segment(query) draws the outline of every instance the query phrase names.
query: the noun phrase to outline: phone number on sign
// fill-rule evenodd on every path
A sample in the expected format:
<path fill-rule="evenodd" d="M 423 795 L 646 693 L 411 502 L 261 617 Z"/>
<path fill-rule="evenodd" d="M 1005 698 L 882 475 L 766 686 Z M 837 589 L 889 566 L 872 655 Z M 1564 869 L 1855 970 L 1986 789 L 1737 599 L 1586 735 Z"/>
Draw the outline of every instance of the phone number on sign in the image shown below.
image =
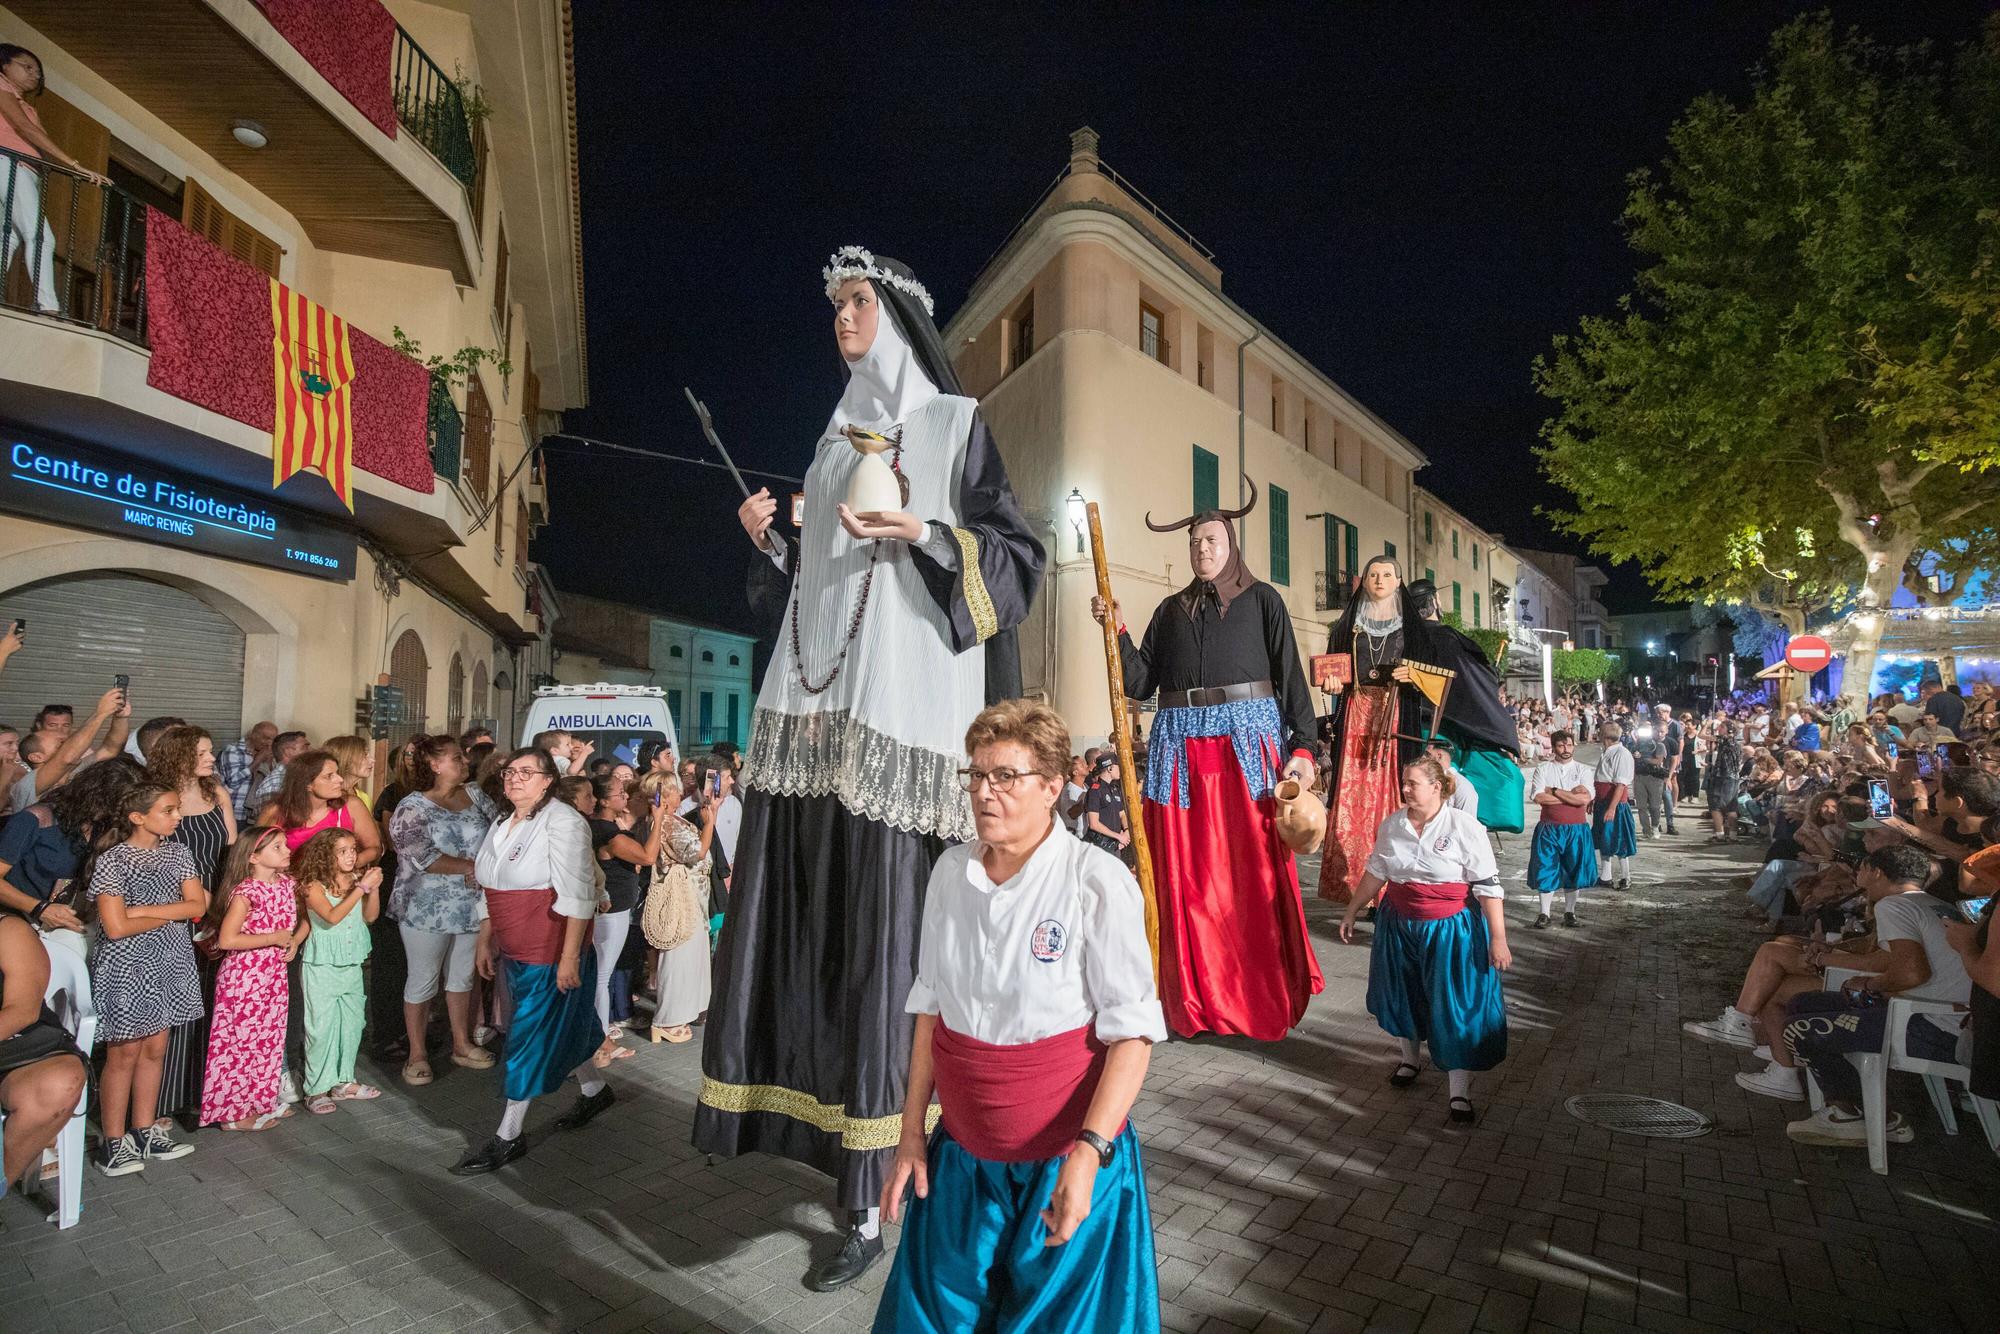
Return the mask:
<path fill-rule="evenodd" d="M 338 569 L 342 567 L 340 558 L 300 549 L 287 547 L 284 552 L 289 560 L 328 569 Z"/>

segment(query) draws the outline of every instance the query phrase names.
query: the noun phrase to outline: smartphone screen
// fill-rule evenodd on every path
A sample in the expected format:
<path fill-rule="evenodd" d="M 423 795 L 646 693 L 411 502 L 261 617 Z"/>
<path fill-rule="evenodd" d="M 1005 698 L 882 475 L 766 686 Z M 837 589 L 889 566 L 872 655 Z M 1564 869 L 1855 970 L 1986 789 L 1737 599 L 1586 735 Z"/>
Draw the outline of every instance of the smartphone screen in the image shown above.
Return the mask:
<path fill-rule="evenodd" d="M 791 495 L 791 516 L 793 527 L 802 529 L 805 509 L 805 497 L 803 492 L 796 492 Z"/>
<path fill-rule="evenodd" d="M 1916 776 L 1923 778 L 1934 777 L 1935 767 L 1933 756 L 1929 751 L 1919 751 L 1916 756 L 1915 765 Z"/>
<path fill-rule="evenodd" d="M 1870 780 L 1868 786 L 1871 817 L 1878 819 L 1888 818 L 1894 814 L 1894 806 L 1887 782 L 1883 780 Z"/>
<path fill-rule="evenodd" d="M 124 690 L 129 689 L 129 675 L 121 673 L 114 676 L 114 684 L 117 689 Z"/>
<path fill-rule="evenodd" d="M 708 776 L 708 790 L 711 796 L 720 796 L 721 776 L 719 771 L 711 771 Z"/>

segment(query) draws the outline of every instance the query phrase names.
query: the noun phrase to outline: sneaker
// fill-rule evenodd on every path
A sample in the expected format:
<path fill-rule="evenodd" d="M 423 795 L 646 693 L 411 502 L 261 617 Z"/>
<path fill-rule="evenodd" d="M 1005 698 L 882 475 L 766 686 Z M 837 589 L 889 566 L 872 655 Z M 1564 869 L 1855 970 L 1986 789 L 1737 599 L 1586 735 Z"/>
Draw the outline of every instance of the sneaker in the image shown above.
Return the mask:
<path fill-rule="evenodd" d="M 1829 1104 L 1806 1118 L 1788 1123 L 1787 1134 L 1794 1142 L 1822 1147 L 1865 1147 L 1867 1142 L 1865 1117 L 1859 1114 L 1848 1114 Z M 1900 1113 L 1891 1113 L 1887 1120 L 1885 1140 L 1890 1143 L 1906 1144 L 1913 1141 L 1914 1133 Z"/>
<path fill-rule="evenodd" d="M 1575 913 L 1571 911 L 1564 911 L 1562 925 L 1566 928 L 1577 928 L 1580 924 Z"/>
<path fill-rule="evenodd" d="M 1541 930 L 1548 930 L 1551 926 L 1551 918 L 1549 914 L 1545 913 L 1539 913 L 1532 924 L 1532 929 Z"/>
<path fill-rule="evenodd" d="M 1685 1033 L 1700 1040 L 1749 1050 L 1758 1047 L 1750 1018 L 1729 1005 L 1716 1019 L 1701 1021 L 1685 1021 L 1682 1026 Z M 1769 1060 L 1768 1049 L 1764 1049 L 1764 1059 Z"/>
<path fill-rule="evenodd" d="M 1751 1054 L 1753 1058 L 1764 1061 L 1768 1063 L 1774 1060 L 1770 1046 L 1761 1044 L 1752 1049 Z"/>
<path fill-rule="evenodd" d="M 280 1099 L 282 1103 L 288 1104 L 297 1103 L 302 1100 L 302 1094 L 296 1077 L 293 1071 L 288 1068 L 283 1071 L 280 1089 Z"/>
<path fill-rule="evenodd" d="M 195 1145 L 175 1140 L 170 1133 L 155 1125 L 134 1133 L 130 1138 L 135 1140 L 141 1157 L 149 1160 L 172 1161 L 186 1156 L 195 1150 Z"/>
<path fill-rule="evenodd" d="M 1739 1072 L 1734 1077 L 1737 1085 L 1747 1091 L 1784 1101 L 1799 1102 L 1807 1100 L 1802 1077 L 1798 1070 L 1785 1067 L 1774 1062 L 1757 1072 Z"/>
<path fill-rule="evenodd" d="M 130 1134 L 115 1140 L 105 1140 L 100 1145 L 97 1163 L 99 1170 L 108 1177 L 118 1177 L 142 1172 L 145 1166 L 140 1151 Z"/>

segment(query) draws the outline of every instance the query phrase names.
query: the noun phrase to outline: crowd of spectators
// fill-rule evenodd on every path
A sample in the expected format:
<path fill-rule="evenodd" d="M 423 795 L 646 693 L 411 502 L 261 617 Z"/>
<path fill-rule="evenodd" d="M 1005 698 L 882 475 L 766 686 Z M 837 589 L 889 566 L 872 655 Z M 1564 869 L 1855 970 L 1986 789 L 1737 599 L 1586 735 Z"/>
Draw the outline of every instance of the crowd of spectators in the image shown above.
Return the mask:
<path fill-rule="evenodd" d="M 1826 1106 L 1789 1123 L 1795 1141 L 1834 1148 L 1866 1145 L 1860 1079 L 1847 1055 L 1884 1050 L 1891 997 L 1938 1002 L 1942 1011 L 1910 1015 L 1901 1045 L 1912 1057 L 1968 1064 L 1974 1094 L 2000 1097 L 2000 944 L 1992 939 L 1993 892 L 2000 882 L 2000 740 L 1994 692 L 1982 682 L 1966 694 L 1931 680 L 1913 698 L 1885 695 L 1860 708 L 1848 697 L 1772 708 L 1762 701 L 1736 701 L 1716 710 L 1694 730 L 1694 747 L 1714 842 L 1747 841 L 1763 846 L 1762 866 L 1747 882 L 1748 917 L 1770 936 L 1749 959 L 1737 996 L 1716 1018 L 1685 1023 L 1689 1036 L 1742 1049 L 1760 1064 L 1735 1076 L 1752 1093 L 1797 1104 L 1807 1101 L 1806 1071 L 1818 1082 Z M 1910 1122 L 1893 1109 L 1886 1122 L 1891 1143 L 1912 1139 Z M 1855 973 L 1836 988 L 1825 985 L 1829 968 Z"/>
<path fill-rule="evenodd" d="M 5 1055 L 8 1181 L 17 1181 L 65 1123 L 85 1080 L 81 1058 L 99 1064 L 91 1112 L 101 1131 L 93 1161 L 108 1175 L 125 1175 L 194 1151 L 182 1134 L 208 1124 L 239 1132 L 269 1131 L 299 1111 L 332 1115 L 342 1102 L 381 1096 L 355 1072 L 363 1046 L 414 1088 L 437 1078 L 429 1056 L 441 1036 L 454 1066 L 492 1068 L 511 1013 L 501 971 L 494 969 L 475 862 L 516 808 L 497 799 L 508 758 L 485 727 L 457 735 L 419 735 L 394 749 L 386 782 L 371 796 L 376 743 L 355 735 L 315 738 L 262 721 L 231 741 L 167 715 L 132 728 L 126 691 L 113 688 L 83 716 L 62 703 L 42 708 L 26 731 L 0 730 L 0 1053 Z M 589 741 L 546 732 L 516 755 L 542 753 L 559 780 L 549 795 L 593 818 L 573 873 L 596 891 L 597 1014 L 604 1036 L 598 1066 L 632 1054 L 620 1039 L 637 1010 L 653 1009 L 655 1041 L 686 1042 L 707 1008 L 711 948 L 726 906 L 729 858 L 741 820 L 733 748 L 679 762 L 669 746 L 648 746 L 637 765 L 594 755 Z M 79 1053 L 40 1003 L 55 950 L 86 962 L 99 1015 L 100 1052 Z M 0 635 L 0 663 L 19 642 Z"/>

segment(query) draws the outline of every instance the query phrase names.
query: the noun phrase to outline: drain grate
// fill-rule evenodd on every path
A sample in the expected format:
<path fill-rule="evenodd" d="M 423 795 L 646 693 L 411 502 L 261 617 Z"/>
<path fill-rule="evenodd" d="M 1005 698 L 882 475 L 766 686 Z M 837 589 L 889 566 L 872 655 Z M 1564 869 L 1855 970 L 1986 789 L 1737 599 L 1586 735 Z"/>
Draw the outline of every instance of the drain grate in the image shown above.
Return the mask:
<path fill-rule="evenodd" d="M 1660 1099 L 1628 1094 L 1603 1093 L 1571 1096 L 1565 1103 L 1566 1111 L 1580 1120 L 1610 1131 L 1651 1137 L 1692 1138 L 1707 1134 L 1715 1125 L 1712 1118 L 1692 1109 Z"/>

